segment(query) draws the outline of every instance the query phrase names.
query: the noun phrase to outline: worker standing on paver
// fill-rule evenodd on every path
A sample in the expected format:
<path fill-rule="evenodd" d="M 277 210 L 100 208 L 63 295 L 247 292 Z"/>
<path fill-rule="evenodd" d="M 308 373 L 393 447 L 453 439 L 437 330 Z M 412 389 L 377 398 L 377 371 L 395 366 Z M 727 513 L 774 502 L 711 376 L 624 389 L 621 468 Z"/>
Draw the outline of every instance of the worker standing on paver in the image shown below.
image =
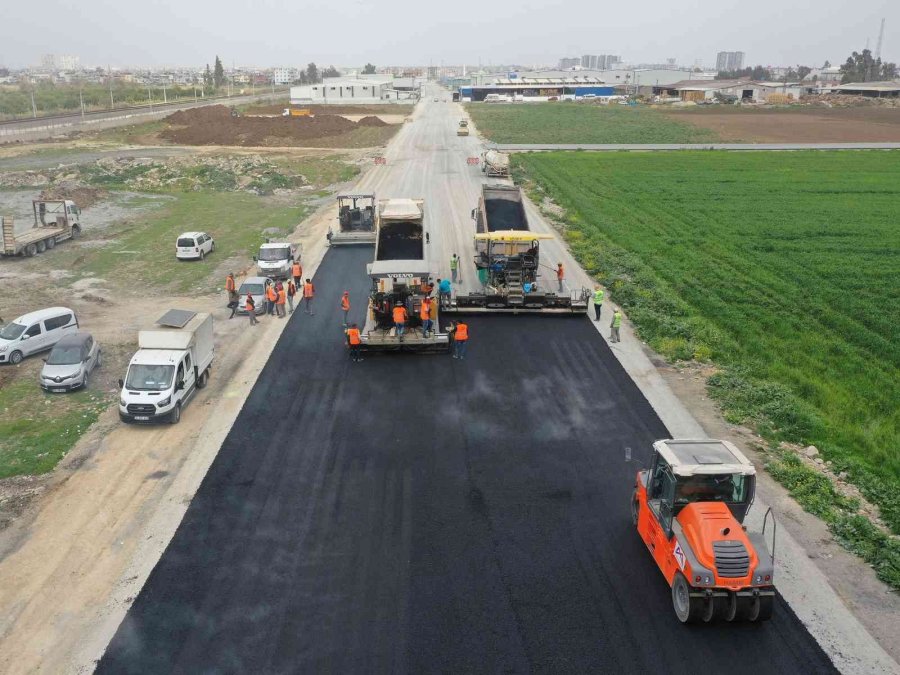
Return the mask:
<path fill-rule="evenodd" d="M 343 326 L 346 327 L 348 326 L 348 318 L 350 309 L 350 305 L 349 292 L 345 290 L 342 296 L 340 305 L 343 312 Z"/>
<path fill-rule="evenodd" d="M 285 308 L 287 292 L 281 284 L 280 287 L 277 291 L 276 308 L 276 313 L 279 318 L 284 318 L 286 315 Z"/>
<path fill-rule="evenodd" d="M 228 294 L 228 303 L 227 307 L 232 310 L 229 319 L 234 317 L 239 304 L 239 297 L 237 293 L 234 275 L 234 273 L 229 273 L 226 279 L 225 288 Z"/>
<path fill-rule="evenodd" d="M 455 359 L 464 360 L 468 341 L 468 325 L 462 321 L 458 321 L 449 329 L 453 336 L 454 351 L 453 358 Z"/>
<path fill-rule="evenodd" d="M 600 321 L 601 313 L 601 309 L 604 298 L 605 293 L 603 289 L 598 285 L 594 288 L 593 298 L 593 302 L 595 314 L 595 321 Z"/>
<path fill-rule="evenodd" d="M 405 331 L 405 326 L 407 318 L 407 310 L 402 304 L 398 302 L 393 309 L 393 320 L 395 325 L 396 335 L 401 338 Z"/>
<path fill-rule="evenodd" d="M 360 362 L 363 360 L 361 356 L 361 338 L 360 331 L 356 323 L 352 323 L 346 330 L 345 332 L 347 339 L 351 361 L 356 362 Z"/>
<path fill-rule="evenodd" d="M 303 286 L 304 310 L 305 314 L 314 315 L 312 311 L 312 301 L 315 294 L 315 290 L 311 280 L 307 278 Z"/>
<path fill-rule="evenodd" d="M 296 288 L 300 288 L 302 284 L 302 267 L 299 261 L 297 260 L 292 263 L 291 274 Z"/>
<path fill-rule="evenodd" d="M 458 254 L 454 253 L 450 260 L 450 268 L 451 272 L 452 282 L 457 282 L 458 269 L 459 263 L 459 259 Z"/>
<path fill-rule="evenodd" d="M 622 319 L 622 315 L 619 309 L 615 309 L 613 313 L 611 324 L 610 341 L 616 343 L 620 342 L 620 330 Z"/>
<path fill-rule="evenodd" d="M 452 286 L 450 281 L 445 279 L 438 279 L 438 285 L 440 308 L 446 308 L 450 303 Z"/>
<path fill-rule="evenodd" d="M 431 316 L 432 311 L 431 307 L 432 303 L 432 299 L 429 297 L 425 297 L 422 302 L 419 315 L 422 322 L 423 337 L 426 338 L 431 330 L 433 323 Z"/>
<path fill-rule="evenodd" d="M 255 302 L 251 294 L 249 292 L 246 297 L 245 303 L 245 307 L 248 313 L 250 325 L 255 325 L 259 323 L 256 317 L 255 306 Z"/>
<path fill-rule="evenodd" d="M 558 289 L 559 293 L 563 293 L 563 288 L 565 276 L 564 272 L 563 263 L 559 262 L 557 267 L 556 274 L 558 282 Z"/>
<path fill-rule="evenodd" d="M 266 293 L 266 314 L 273 315 L 275 310 L 275 303 L 277 299 L 277 291 L 276 291 L 273 283 L 267 284 Z"/>
<path fill-rule="evenodd" d="M 297 292 L 297 286 L 293 280 L 289 280 L 287 286 L 287 299 L 289 307 L 288 313 L 292 314 L 294 310 L 294 297 Z"/>

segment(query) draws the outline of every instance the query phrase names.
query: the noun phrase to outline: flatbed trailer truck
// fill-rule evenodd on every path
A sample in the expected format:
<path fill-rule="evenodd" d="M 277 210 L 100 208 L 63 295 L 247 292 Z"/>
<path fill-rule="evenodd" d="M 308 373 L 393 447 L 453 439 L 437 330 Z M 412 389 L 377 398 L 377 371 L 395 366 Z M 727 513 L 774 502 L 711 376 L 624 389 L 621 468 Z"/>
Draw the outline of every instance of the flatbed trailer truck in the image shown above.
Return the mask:
<path fill-rule="evenodd" d="M 480 312 L 561 314 L 582 314 L 587 311 L 589 294 L 588 289 L 582 288 L 560 293 L 552 289 L 557 287 L 555 278 L 546 286 L 539 282 L 540 270 L 540 241 L 553 238 L 551 235 L 532 232 L 527 219 L 521 189 L 515 186 L 496 184 L 482 186 L 482 193 L 472 215 L 475 222 L 475 265 L 483 290 L 456 295 L 444 311 L 469 313 Z"/>
<path fill-rule="evenodd" d="M 5 256 L 21 256 L 30 257 L 54 248 L 57 243 L 78 237 L 81 233 L 80 210 L 72 200 L 32 200 L 34 221 L 32 228 L 16 234 L 13 217 L 3 217 L 2 222 L 2 253 Z"/>

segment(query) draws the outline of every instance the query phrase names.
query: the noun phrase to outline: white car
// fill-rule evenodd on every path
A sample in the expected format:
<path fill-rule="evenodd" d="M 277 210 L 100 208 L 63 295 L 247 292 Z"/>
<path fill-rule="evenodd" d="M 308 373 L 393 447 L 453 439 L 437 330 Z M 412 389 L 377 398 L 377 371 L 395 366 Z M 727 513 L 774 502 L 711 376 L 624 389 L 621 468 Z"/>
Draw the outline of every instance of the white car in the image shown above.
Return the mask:
<path fill-rule="evenodd" d="M 19 317 L 0 329 L 0 363 L 8 363 L 17 365 L 27 356 L 50 349 L 65 335 L 77 332 L 78 322 L 75 313 L 70 309 L 63 307 L 55 307 L 33 312 Z"/>
<path fill-rule="evenodd" d="M 215 250 L 215 243 L 211 236 L 204 232 L 186 232 L 179 236 L 176 243 L 176 259 L 187 260 L 192 259 L 203 260 L 205 256 Z"/>

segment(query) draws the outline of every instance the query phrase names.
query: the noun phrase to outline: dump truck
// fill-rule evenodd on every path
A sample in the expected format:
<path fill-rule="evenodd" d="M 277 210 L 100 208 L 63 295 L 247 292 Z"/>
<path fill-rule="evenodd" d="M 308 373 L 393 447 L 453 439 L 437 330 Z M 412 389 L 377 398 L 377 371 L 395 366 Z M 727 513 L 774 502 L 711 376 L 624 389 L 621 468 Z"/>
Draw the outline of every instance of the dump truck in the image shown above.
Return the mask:
<path fill-rule="evenodd" d="M 457 293 L 445 311 L 458 312 L 483 312 L 581 314 L 587 312 L 589 292 L 583 288 L 559 293 L 555 277 L 546 285 L 539 282 L 540 270 L 540 244 L 542 240 L 552 239 L 552 235 L 532 232 L 527 219 L 521 189 L 515 186 L 495 184 L 483 186 L 478 205 L 471 211 L 475 224 L 475 265 L 483 290 L 465 294 Z"/>
<path fill-rule="evenodd" d="M 377 201 L 375 215 L 376 247 L 374 261 L 366 267 L 372 283 L 366 322 L 361 336 L 363 349 L 369 351 L 394 351 L 421 352 L 449 350 L 449 335 L 439 331 L 438 300 L 432 301 L 430 315 L 434 328 L 425 336 L 420 315 L 423 301 L 434 293 L 434 277 L 428 257 L 428 236 L 425 229 L 424 214 L 424 199 L 388 199 Z M 394 324 L 394 310 L 398 307 L 406 308 L 407 318 L 404 334 L 398 335 Z"/>
<path fill-rule="evenodd" d="M 186 310 L 172 309 L 162 316 L 151 329 L 138 331 L 138 350 L 130 360 L 125 379 L 118 382 L 120 388 L 119 413 L 121 421 L 128 423 L 149 423 L 165 421 L 175 424 L 180 421 L 182 410 L 197 391 L 207 386 L 214 354 L 213 319 L 209 313 L 198 313 Z"/>
<path fill-rule="evenodd" d="M 282 113 L 282 116 L 287 117 L 313 117 L 310 109 L 285 108 Z"/>
<path fill-rule="evenodd" d="M 508 177 L 510 164 L 509 156 L 496 150 L 490 149 L 483 152 L 481 159 L 482 172 L 489 177 Z"/>
<path fill-rule="evenodd" d="M 774 578 L 775 522 L 770 510 L 765 514 L 761 533 L 749 533 L 742 524 L 754 500 L 756 468 L 734 444 L 720 440 L 667 440 L 655 441 L 650 469 L 637 472 L 631 507 L 633 524 L 670 587 L 675 614 L 682 623 L 725 621 L 762 621 L 771 618 L 775 596 Z M 766 528 L 772 522 L 772 549 L 767 545 Z"/>
<path fill-rule="evenodd" d="M 14 219 L 6 216 L 2 220 L 2 254 L 6 256 L 20 255 L 30 257 L 54 248 L 57 243 L 70 239 L 75 239 L 81 234 L 80 210 L 72 200 L 39 200 L 32 200 L 34 221 L 32 228 L 19 233 L 15 232 Z"/>
<path fill-rule="evenodd" d="M 374 194 L 349 194 L 337 196 L 338 210 L 338 229 L 335 233 L 329 229 L 329 242 L 331 246 L 361 244 L 374 244 L 376 239 L 375 232 L 375 210 L 376 198 Z"/>

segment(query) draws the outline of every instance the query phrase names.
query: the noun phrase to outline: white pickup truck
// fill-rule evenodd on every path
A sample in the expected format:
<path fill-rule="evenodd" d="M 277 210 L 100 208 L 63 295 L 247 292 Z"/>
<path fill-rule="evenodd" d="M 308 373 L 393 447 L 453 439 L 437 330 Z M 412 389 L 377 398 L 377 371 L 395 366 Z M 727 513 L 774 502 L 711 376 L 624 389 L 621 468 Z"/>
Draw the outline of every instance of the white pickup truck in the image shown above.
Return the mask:
<path fill-rule="evenodd" d="M 138 348 L 130 362 L 125 380 L 119 380 L 120 391 L 119 412 L 121 421 L 128 423 L 148 423 L 165 420 L 175 425 L 180 420 L 182 411 L 198 389 L 204 388 L 208 382 L 212 360 L 214 355 L 213 320 L 210 314 L 179 310 L 170 310 L 156 322 L 158 327 L 138 332 Z"/>

